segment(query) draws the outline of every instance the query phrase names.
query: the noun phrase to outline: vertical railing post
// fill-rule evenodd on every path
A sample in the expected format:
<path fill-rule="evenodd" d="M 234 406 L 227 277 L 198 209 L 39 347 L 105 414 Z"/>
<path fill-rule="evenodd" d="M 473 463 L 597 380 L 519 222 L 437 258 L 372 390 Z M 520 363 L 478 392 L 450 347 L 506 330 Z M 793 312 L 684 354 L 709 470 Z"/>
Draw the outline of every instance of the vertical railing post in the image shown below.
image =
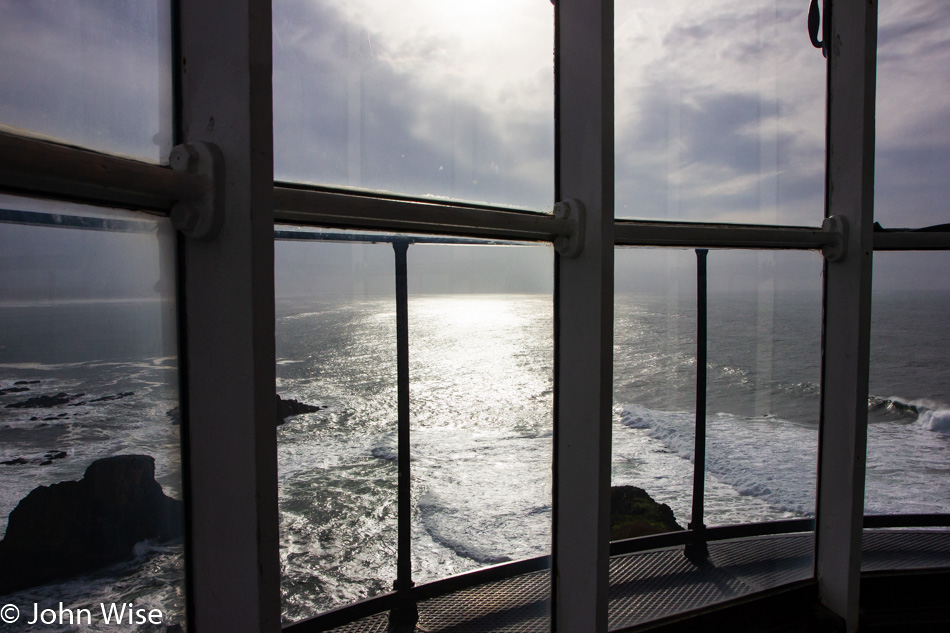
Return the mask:
<path fill-rule="evenodd" d="M 705 469 L 707 373 L 707 249 L 696 249 L 697 263 L 697 341 L 696 364 L 696 397 L 692 509 L 691 520 L 688 527 L 691 532 L 691 538 L 685 549 L 685 556 L 697 564 L 706 559 L 708 555 L 705 535 L 704 514 L 704 491 Z"/>
<path fill-rule="evenodd" d="M 414 584 L 411 577 L 411 513 L 409 375 L 407 260 L 408 240 L 397 240 L 392 243 L 395 254 L 395 272 L 397 335 L 397 462 L 398 466 L 397 489 L 397 575 L 394 585 L 397 595 L 396 603 L 390 613 L 389 630 L 413 629 L 418 619 L 418 612 L 412 590 Z"/>

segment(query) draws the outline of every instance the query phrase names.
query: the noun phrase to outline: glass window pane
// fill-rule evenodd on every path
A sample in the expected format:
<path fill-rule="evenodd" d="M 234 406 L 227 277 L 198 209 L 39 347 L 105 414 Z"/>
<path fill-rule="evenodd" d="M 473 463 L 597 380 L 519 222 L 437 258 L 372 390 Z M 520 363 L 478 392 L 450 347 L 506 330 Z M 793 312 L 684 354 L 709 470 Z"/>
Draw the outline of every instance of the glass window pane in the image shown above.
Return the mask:
<path fill-rule="evenodd" d="M 166 163 L 173 139 L 171 25 L 169 0 L 151 0 L 147 2 L 115 2 L 107 0 L 63 0 L 53 3 L 0 0 L 0 60 L 0 85 L 5 86 L 0 97 L 0 130 L 39 135 L 74 145 L 153 162 Z"/>
<path fill-rule="evenodd" d="M 709 251 L 708 276 L 707 457 L 707 480 L 729 485 L 742 496 L 738 500 L 706 498 L 706 526 L 809 517 L 814 516 L 819 412 L 822 257 L 814 252 L 776 251 Z"/>
<path fill-rule="evenodd" d="M 789 3 L 779 0 L 755 0 L 751 2 L 677 0 L 660 4 L 617 3 L 615 11 L 616 216 L 625 218 L 819 225 L 823 216 L 825 58 L 809 42 L 806 26 L 808 2 Z"/>
<path fill-rule="evenodd" d="M 614 412 L 612 486 L 638 486 L 658 503 L 670 505 L 679 526 L 684 529 L 689 521 L 692 466 L 688 458 L 666 443 L 661 428 L 668 418 L 688 425 L 690 438 L 695 407 L 696 309 L 695 256 L 691 250 L 615 249 Z M 612 540 L 640 535 L 618 527 Z"/>
<path fill-rule="evenodd" d="M 821 257 L 811 252 L 712 251 L 706 255 L 707 304 L 705 458 L 702 524 L 709 528 L 813 516 L 817 449 L 821 300 Z M 697 326 L 702 303 L 697 300 L 697 253 L 691 250 L 616 249 L 615 268 L 614 390 L 615 398 L 611 505 L 612 541 L 683 530 L 693 522 L 694 457 L 696 453 Z M 710 565 L 695 565 L 684 557 L 682 547 L 637 552 L 634 543 L 617 544 L 635 551 L 612 558 L 610 618 L 612 628 L 630 626 L 813 576 L 812 536 L 807 533 L 758 537 L 748 540 L 711 540 L 708 545 Z M 702 585 L 694 600 L 682 600 L 683 592 Z M 643 600 L 645 586 L 653 598 Z"/>
<path fill-rule="evenodd" d="M 422 583 L 501 562 L 550 554 L 553 381 L 553 352 L 552 249 L 540 246 L 485 246 L 420 244 L 409 247 L 410 404 L 412 421 L 413 494 L 418 506 L 413 535 L 413 573 Z"/>
<path fill-rule="evenodd" d="M 813 514 L 818 410 L 821 260 L 812 253 L 736 251 L 710 251 L 707 256 L 707 415 L 705 525 L 711 526 L 800 517 Z M 620 415 L 614 441 L 614 482 L 644 487 L 658 502 L 669 504 L 682 528 L 690 521 L 696 402 L 697 306 L 696 254 L 690 250 L 618 249 L 616 253 L 615 365 L 615 398 Z"/>
<path fill-rule="evenodd" d="M 875 186 L 875 219 L 886 228 L 921 227 L 950 222 L 947 201 L 950 197 L 950 183 L 946 176 L 950 171 L 950 100 L 947 95 L 950 82 L 950 43 L 946 36 L 950 26 L 950 4 L 931 0 L 887 0 L 880 3 L 877 66 Z"/>
<path fill-rule="evenodd" d="M 877 252 L 874 257 L 874 291 L 872 303 L 871 348 L 865 510 L 867 514 L 950 513 L 950 472 L 947 468 L 947 453 L 950 448 L 950 376 L 945 353 L 950 345 L 950 330 L 947 326 L 950 291 L 944 274 L 921 275 L 921 271 L 950 271 L 950 252 Z"/>
<path fill-rule="evenodd" d="M 393 248 L 387 244 L 276 241 L 275 248 L 277 391 L 288 416 L 278 421 L 279 498 L 281 518 L 281 554 L 283 621 L 301 620 L 331 608 L 390 591 L 396 570 L 396 469 L 392 454 L 396 427 L 396 335 L 393 260 Z"/>
<path fill-rule="evenodd" d="M 468 3 L 419 0 L 396 3 L 337 0 L 323 3 L 275 2 L 273 7 L 275 176 L 277 180 L 376 190 L 414 196 L 430 196 L 550 211 L 553 197 L 553 9 L 550 3 L 527 0 Z"/>
<path fill-rule="evenodd" d="M 0 358 L 0 583 L 5 602 L 20 608 L 22 625 L 39 609 L 38 631 L 58 617 L 60 604 L 84 625 L 103 623 L 102 602 L 112 618 L 111 606 L 145 616 L 171 629 L 185 623 L 183 522 L 175 287 L 175 235 L 168 221 L 151 216 L 0 196 Z M 85 230 L 76 229 L 73 220 L 81 217 Z"/>
<path fill-rule="evenodd" d="M 412 579 L 417 585 L 500 562 L 548 554 L 550 549 L 552 365 L 552 252 L 546 247 L 413 243 L 408 248 L 408 292 L 412 498 Z M 283 401 L 294 400 L 317 409 L 290 416 L 278 427 L 283 611 L 284 621 L 294 621 L 358 599 L 390 591 L 397 571 L 397 409 L 395 253 L 386 236 L 374 236 L 383 243 L 344 243 L 347 233 L 323 232 L 341 242 L 277 240 L 276 256 L 278 391 Z M 373 240 L 373 234 L 351 234 L 356 239 Z"/>

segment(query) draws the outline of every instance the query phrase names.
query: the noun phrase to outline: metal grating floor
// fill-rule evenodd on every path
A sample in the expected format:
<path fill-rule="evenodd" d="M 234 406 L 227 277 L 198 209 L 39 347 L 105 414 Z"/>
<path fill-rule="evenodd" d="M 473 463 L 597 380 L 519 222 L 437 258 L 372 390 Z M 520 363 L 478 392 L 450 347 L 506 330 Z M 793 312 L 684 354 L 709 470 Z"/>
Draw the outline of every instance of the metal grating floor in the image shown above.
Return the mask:
<path fill-rule="evenodd" d="M 681 547 L 640 552 L 613 557 L 610 562 L 609 629 L 615 630 L 717 603 L 812 577 L 813 534 L 799 534 L 759 537 L 709 543 L 709 563 L 697 566 L 684 558 Z M 550 573 L 541 571 L 484 584 L 420 602 L 418 630 L 429 633 L 545 633 L 550 630 L 549 617 Z M 941 568 L 950 568 L 950 531 L 901 530 L 866 530 L 863 542 L 863 571 Z M 382 613 L 333 629 L 335 633 L 383 633 L 387 627 L 387 613 Z"/>

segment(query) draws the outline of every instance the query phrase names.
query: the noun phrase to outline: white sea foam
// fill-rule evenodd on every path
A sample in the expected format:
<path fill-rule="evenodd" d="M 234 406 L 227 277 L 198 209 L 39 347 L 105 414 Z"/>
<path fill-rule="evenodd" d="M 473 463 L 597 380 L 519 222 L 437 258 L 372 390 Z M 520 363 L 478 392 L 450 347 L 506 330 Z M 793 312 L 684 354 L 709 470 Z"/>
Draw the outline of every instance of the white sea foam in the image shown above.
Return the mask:
<path fill-rule="evenodd" d="M 938 433 L 946 435 L 950 435 L 950 409 L 939 409 L 937 410 L 925 410 L 919 415 L 919 420 L 925 429 Z"/>
<path fill-rule="evenodd" d="M 706 472 L 743 495 L 761 498 L 778 511 L 804 515 L 812 513 L 814 505 L 814 470 L 818 429 L 773 417 L 745 418 L 718 412 L 707 417 Z M 628 404 L 623 407 L 621 422 L 627 427 L 646 430 L 649 436 L 659 441 L 685 460 L 693 461 L 695 416 L 688 412 L 655 410 L 635 404 Z"/>

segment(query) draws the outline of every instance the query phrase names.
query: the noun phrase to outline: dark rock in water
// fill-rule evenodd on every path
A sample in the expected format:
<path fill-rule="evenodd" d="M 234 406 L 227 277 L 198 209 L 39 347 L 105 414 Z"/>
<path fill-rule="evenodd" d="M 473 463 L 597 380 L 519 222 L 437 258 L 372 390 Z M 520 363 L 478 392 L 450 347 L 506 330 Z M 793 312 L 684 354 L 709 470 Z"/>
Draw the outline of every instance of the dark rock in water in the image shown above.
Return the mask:
<path fill-rule="evenodd" d="M 659 504 L 642 489 L 634 486 L 613 486 L 611 490 L 611 540 L 616 540 L 682 530 L 684 529 L 676 522 L 672 509 L 666 504 Z"/>
<path fill-rule="evenodd" d="M 62 392 L 51 396 L 49 395 L 37 396 L 23 401 L 7 404 L 5 408 L 49 408 L 60 405 L 66 404 L 72 400 L 80 397 L 86 394 L 81 393 L 70 395 Z"/>
<path fill-rule="evenodd" d="M 166 412 L 166 417 L 168 417 L 173 425 L 181 425 L 181 416 L 180 407 L 176 406 Z"/>
<path fill-rule="evenodd" d="M 326 406 L 311 405 L 292 399 L 281 399 L 280 395 L 275 395 L 276 401 L 276 411 L 277 425 L 283 424 L 287 417 L 324 410 Z"/>
<path fill-rule="evenodd" d="M 41 458 L 32 459 L 28 460 L 22 457 L 18 457 L 10 460 L 0 462 L 3 465 L 19 465 L 28 464 L 49 465 L 55 460 L 65 458 L 68 454 L 64 451 L 49 451 Z"/>
<path fill-rule="evenodd" d="M 25 380 L 22 380 L 14 382 L 14 386 L 29 385 L 38 384 L 42 381 L 38 380 L 34 380 L 30 381 Z"/>
<path fill-rule="evenodd" d="M 112 401 L 122 399 L 134 395 L 134 392 L 125 392 L 89 400 L 88 403 L 96 403 L 101 402 Z"/>
<path fill-rule="evenodd" d="M 12 387 L 0 389 L 0 395 L 6 395 L 12 393 L 19 393 L 29 391 L 31 390 L 27 387 L 18 387 L 14 386 L 16 387 Z"/>
<path fill-rule="evenodd" d="M 65 458 L 68 454 L 64 451 L 57 452 L 52 452 L 44 454 L 44 460 L 40 461 L 39 465 L 43 466 L 52 464 L 54 460 Z"/>
<path fill-rule="evenodd" d="M 91 464 L 80 481 L 68 481 L 36 488 L 20 501 L 10 515 L 6 535 L 0 543 L 0 595 L 82 574 L 132 557 L 135 544 L 145 540 L 166 541 L 181 538 L 183 533 L 183 503 L 165 495 L 154 477 L 154 458 L 146 455 L 123 455 L 97 460 Z"/>
<path fill-rule="evenodd" d="M 920 412 L 917 406 L 894 399 L 887 399 L 874 396 L 869 396 L 869 411 L 881 412 L 881 411 L 906 417 L 911 417 L 915 418 Z"/>

